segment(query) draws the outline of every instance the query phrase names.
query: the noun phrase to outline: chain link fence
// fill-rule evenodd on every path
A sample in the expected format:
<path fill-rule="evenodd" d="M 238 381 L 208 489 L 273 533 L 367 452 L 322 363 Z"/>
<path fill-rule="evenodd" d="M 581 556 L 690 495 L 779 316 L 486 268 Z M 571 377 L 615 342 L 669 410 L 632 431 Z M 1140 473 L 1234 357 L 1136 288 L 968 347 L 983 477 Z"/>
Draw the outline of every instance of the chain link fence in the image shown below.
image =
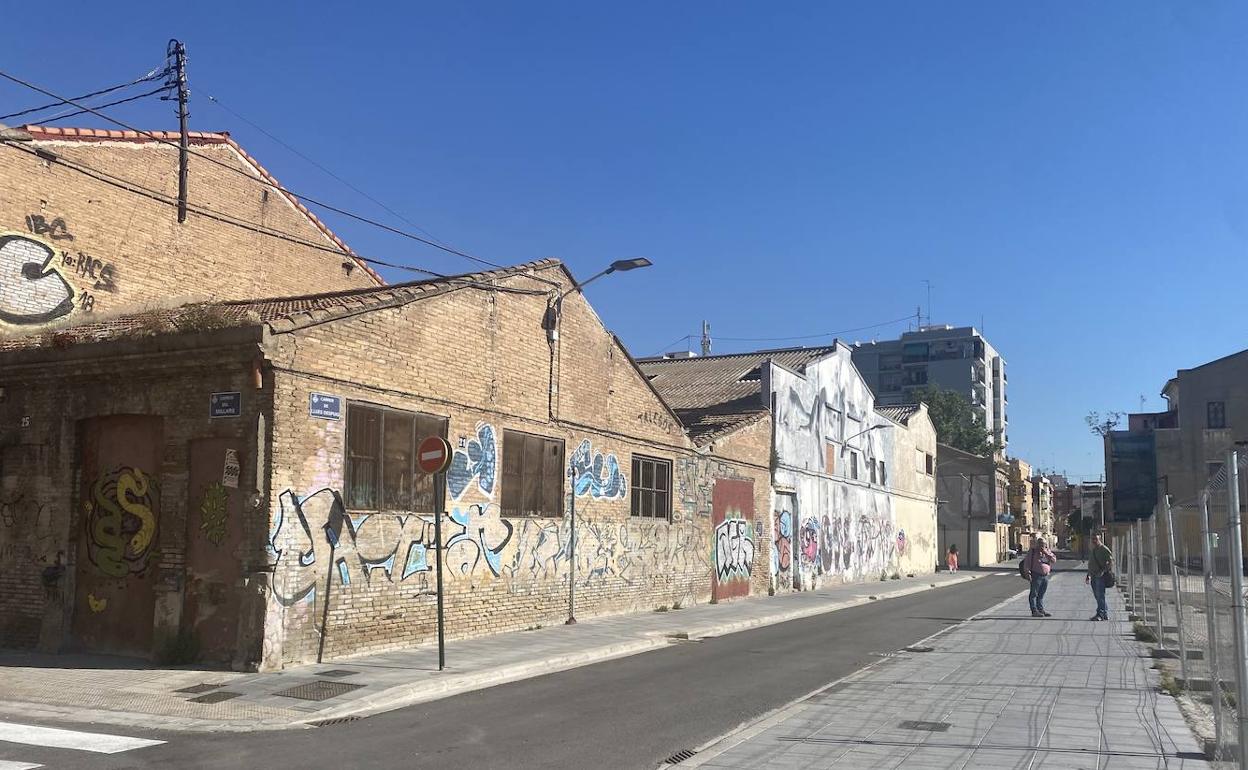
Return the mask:
<path fill-rule="evenodd" d="M 1241 491 L 1248 474 L 1248 454 L 1232 453 L 1195 499 L 1180 501 L 1162 499 L 1151 518 L 1117 526 L 1111 545 L 1117 560 L 1115 569 L 1139 638 L 1156 641 L 1156 657 L 1175 659 L 1177 676 L 1162 683 L 1168 690 L 1186 692 L 1207 722 L 1208 750 L 1219 766 L 1248 768 L 1248 709 L 1241 715 L 1240 704 L 1248 700 L 1248 633 L 1245 620 L 1244 558 Z"/>

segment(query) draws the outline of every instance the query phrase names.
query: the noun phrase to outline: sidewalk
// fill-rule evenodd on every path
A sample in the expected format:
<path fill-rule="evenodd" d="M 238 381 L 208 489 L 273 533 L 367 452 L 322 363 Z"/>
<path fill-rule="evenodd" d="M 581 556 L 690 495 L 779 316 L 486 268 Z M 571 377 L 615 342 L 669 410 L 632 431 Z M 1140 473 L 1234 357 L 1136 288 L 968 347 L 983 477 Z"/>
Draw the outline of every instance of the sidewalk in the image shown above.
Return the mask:
<path fill-rule="evenodd" d="M 1079 571 L 1055 573 L 1045 601 L 1052 618 L 1031 618 L 1025 593 L 857 673 L 796 704 L 710 745 L 679 766 L 713 768 L 884 768 L 1055 769 L 1134 770 L 1138 768 L 1209 769 L 1173 698 L 1158 692 L 1159 678 L 1143 645 L 1134 641 L 1119 592 L 1109 591 L 1112 622 L 1089 622 L 1094 603 Z"/>
<path fill-rule="evenodd" d="M 994 572 L 941 573 L 902 580 L 831 587 L 822 590 L 752 598 L 717 604 L 702 604 L 682 610 L 587 619 L 577 623 L 447 643 L 447 670 L 438 672 L 436 646 L 425 645 L 418 648 L 290 668 L 270 674 L 154 668 L 140 662 L 92 656 L 53 656 L 0 650 L 0 715 L 177 730 L 244 731 L 304 727 L 329 720 L 358 717 L 663 647 L 682 639 L 718 636 L 972 580 Z"/>

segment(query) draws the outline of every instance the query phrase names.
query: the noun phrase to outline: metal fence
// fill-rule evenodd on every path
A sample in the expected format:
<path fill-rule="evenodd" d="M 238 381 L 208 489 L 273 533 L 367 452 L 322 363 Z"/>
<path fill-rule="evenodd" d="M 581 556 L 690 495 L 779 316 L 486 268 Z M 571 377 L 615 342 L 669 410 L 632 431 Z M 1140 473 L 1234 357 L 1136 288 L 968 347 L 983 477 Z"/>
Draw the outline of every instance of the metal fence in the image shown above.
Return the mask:
<path fill-rule="evenodd" d="M 1246 629 L 1241 486 L 1248 477 L 1248 454 L 1229 452 L 1227 460 L 1194 500 L 1176 501 L 1164 497 L 1150 519 L 1116 525 L 1111 544 L 1117 561 L 1115 570 L 1130 613 L 1137 622 L 1137 635 L 1155 637 L 1158 657 L 1178 659 L 1173 687 L 1190 693 L 1195 708 L 1206 710 L 1213 759 L 1248 769 L 1248 708 L 1238 708 L 1248 701 L 1248 633 Z"/>

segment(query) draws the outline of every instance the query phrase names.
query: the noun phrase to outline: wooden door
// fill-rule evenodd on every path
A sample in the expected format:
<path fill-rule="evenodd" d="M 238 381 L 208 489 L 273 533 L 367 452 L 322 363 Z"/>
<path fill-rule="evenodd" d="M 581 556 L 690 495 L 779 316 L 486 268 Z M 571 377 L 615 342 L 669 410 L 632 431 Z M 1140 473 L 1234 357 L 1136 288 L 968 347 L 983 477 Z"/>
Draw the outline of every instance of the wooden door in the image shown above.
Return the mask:
<path fill-rule="evenodd" d="M 243 546 L 243 500 L 239 481 L 242 464 L 241 440 L 236 439 L 208 438 L 191 441 L 188 493 L 187 540 L 187 572 L 182 623 L 198 639 L 201 659 L 229 663 L 234 657 L 240 609 L 238 581 L 241 576 L 241 550 Z"/>
<path fill-rule="evenodd" d="M 756 567 L 754 556 L 755 546 L 753 526 L 754 509 L 753 482 L 748 480 L 718 479 L 714 485 L 712 496 L 712 554 L 713 558 L 712 595 L 716 600 L 749 595 L 751 575 Z"/>
<path fill-rule="evenodd" d="M 163 420 L 158 416 L 122 415 L 87 419 L 80 423 L 80 445 L 81 491 L 72 632 L 75 643 L 88 651 L 148 657 L 152 651 L 155 571 L 159 560 L 160 511 L 159 504 L 159 473 L 162 454 Z"/>

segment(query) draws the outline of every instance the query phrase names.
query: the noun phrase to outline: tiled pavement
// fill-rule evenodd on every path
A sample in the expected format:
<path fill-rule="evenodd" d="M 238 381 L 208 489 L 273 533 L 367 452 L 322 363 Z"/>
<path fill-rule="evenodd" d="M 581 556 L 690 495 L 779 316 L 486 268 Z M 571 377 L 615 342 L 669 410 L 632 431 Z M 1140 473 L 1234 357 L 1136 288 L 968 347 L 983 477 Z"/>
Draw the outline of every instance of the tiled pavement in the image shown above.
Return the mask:
<path fill-rule="evenodd" d="M 1025 593 L 923 643 L 930 651 L 903 651 L 830 687 L 826 690 L 710 746 L 682 765 L 710 768 L 854 768 L 919 770 L 928 768 L 985 769 L 1116 770 L 1209 768 L 1173 698 L 1158 692 L 1159 677 L 1144 646 L 1134 641 L 1117 592 L 1110 592 L 1112 622 L 1089 622 L 1093 600 L 1078 571 L 1054 575 L 1045 602 L 1053 618 L 1031 618 Z"/>
<path fill-rule="evenodd" d="M 951 585 L 993 573 L 961 572 L 826 588 L 821 590 L 694 606 L 683 610 L 586 619 L 571 627 L 559 623 L 547 628 L 447 643 L 447 670 L 438 672 L 436 648 L 429 646 L 293 668 L 266 674 L 155 668 L 141 662 L 94 657 L 54 656 L 9 651 L 0 653 L 0 717 L 38 718 L 182 730 L 262 730 L 305 726 L 309 722 L 369 714 L 666 646 L 678 635 L 696 638 L 720 635 L 850 607 L 870 601 Z M 318 682 L 360 686 L 320 701 L 292 698 L 277 693 Z M 194 686 L 200 692 L 178 692 Z"/>

